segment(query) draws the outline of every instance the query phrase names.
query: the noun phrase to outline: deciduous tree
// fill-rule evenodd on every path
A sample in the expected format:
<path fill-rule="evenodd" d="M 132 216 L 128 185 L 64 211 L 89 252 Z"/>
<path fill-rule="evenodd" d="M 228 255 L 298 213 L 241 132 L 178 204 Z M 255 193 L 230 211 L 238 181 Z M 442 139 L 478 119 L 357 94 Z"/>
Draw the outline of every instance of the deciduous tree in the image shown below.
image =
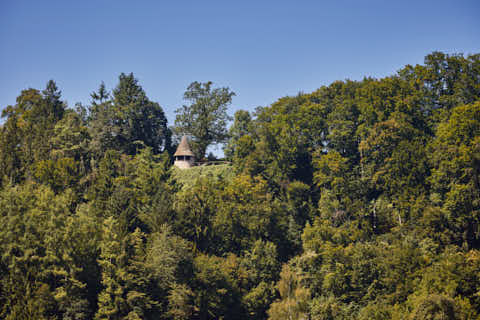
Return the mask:
<path fill-rule="evenodd" d="M 217 88 L 212 88 L 213 82 L 200 83 L 195 81 L 189 85 L 184 95 L 184 100 L 190 102 L 190 105 L 184 105 L 180 108 L 176 110 L 175 130 L 178 135 L 182 134 L 191 136 L 193 140 L 191 146 L 197 158 L 202 159 L 205 155 L 207 147 L 212 144 L 225 142 L 228 136 L 226 127 L 228 122 L 231 118 L 227 113 L 227 107 L 230 104 L 235 93 L 227 87 Z"/>

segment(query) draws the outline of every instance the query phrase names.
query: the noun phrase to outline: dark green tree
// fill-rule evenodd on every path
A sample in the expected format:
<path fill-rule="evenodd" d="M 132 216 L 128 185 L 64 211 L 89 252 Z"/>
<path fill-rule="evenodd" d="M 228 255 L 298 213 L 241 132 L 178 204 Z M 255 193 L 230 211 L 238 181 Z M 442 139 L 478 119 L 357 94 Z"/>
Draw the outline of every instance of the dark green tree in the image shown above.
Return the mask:
<path fill-rule="evenodd" d="M 127 75 L 123 73 L 119 75 L 119 83 L 113 91 L 111 99 L 102 82 L 98 91 L 91 94 L 93 101 L 90 109 L 91 117 L 91 124 L 92 148 L 100 156 L 108 149 L 114 149 L 130 155 L 135 154 L 137 150 L 143 146 L 151 147 L 155 154 L 170 149 L 171 133 L 167 126 L 167 120 L 162 108 L 158 103 L 150 101 L 132 73 Z"/>
<path fill-rule="evenodd" d="M 41 93 L 35 89 L 31 89 L 23 90 L 21 94 L 17 98 L 17 102 L 15 106 L 8 106 L 2 112 L 2 117 L 7 119 L 2 127 L 1 138 L 3 143 L 0 146 L 0 158 L 3 160 L 0 166 L 2 176 L 6 176 L 16 183 L 23 175 L 32 177 L 31 165 L 36 161 L 49 159 L 51 148 L 50 140 L 53 135 L 56 123 L 61 120 L 65 112 L 66 104 L 60 100 L 61 94 L 53 80 L 49 80 L 46 89 Z"/>

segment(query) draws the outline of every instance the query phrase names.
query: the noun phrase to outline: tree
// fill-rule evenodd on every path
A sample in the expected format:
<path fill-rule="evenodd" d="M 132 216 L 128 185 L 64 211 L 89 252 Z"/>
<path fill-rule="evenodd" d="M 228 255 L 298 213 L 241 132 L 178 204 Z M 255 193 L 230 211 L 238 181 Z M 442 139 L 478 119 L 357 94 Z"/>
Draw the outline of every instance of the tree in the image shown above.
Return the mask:
<path fill-rule="evenodd" d="M 200 83 L 195 81 L 189 85 L 184 95 L 184 100 L 192 103 L 189 105 L 184 105 L 180 108 L 176 110 L 175 130 L 177 134 L 188 135 L 192 136 L 193 140 L 191 145 L 197 158 L 204 158 L 207 147 L 212 144 L 225 142 L 228 136 L 226 128 L 226 123 L 232 119 L 227 114 L 227 106 L 231 103 L 232 97 L 236 95 L 228 87 L 216 88 L 212 88 L 212 82 Z"/>
<path fill-rule="evenodd" d="M 194 297 L 195 311 L 193 319 L 230 319 L 234 320 L 247 318 L 241 302 L 242 284 L 247 279 L 247 274 L 240 264 L 240 259 L 232 253 L 225 258 L 215 256 L 211 256 L 200 254 L 194 260 L 194 278 L 190 280 L 195 295 Z"/>
<path fill-rule="evenodd" d="M 88 130 L 79 113 L 72 110 L 67 110 L 62 120 L 58 121 L 54 128 L 53 137 L 49 140 L 52 147 L 51 156 L 55 159 L 63 157 L 69 157 L 74 159 L 77 161 L 82 161 L 87 162 L 88 154 L 88 145 L 90 141 Z"/>
<path fill-rule="evenodd" d="M 65 102 L 60 100 L 61 93 L 52 79 L 47 84 L 46 89 L 41 92 L 35 89 L 31 89 L 23 90 L 16 100 L 16 106 L 7 106 L 2 112 L 2 118 L 6 118 L 5 122 L 1 129 L 0 159 L 2 160 L 0 166 L 0 175 L 9 177 L 11 181 L 15 182 L 20 180 L 22 175 L 31 176 L 30 166 L 36 161 L 49 159 L 51 148 L 50 138 L 54 135 L 54 128 L 58 121 L 62 119 L 64 115 L 66 106 Z"/>
<path fill-rule="evenodd" d="M 251 133 L 252 131 L 252 120 L 251 116 L 249 112 L 245 110 L 239 110 L 235 112 L 233 125 L 229 128 L 229 141 L 224 150 L 226 158 L 233 158 L 236 148 L 238 144 L 238 140 L 242 137 Z"/>
<path fill-rule="evenodd" d="M 211 250 L 214 247 L 212 222 L 219 202 L 220 191 L 221 184 L 215 180 L 201 177 L 197 179 L 191 187 L 185 190 L 179 191 L 176 195 L 176 200 L 174 204 L 175 212 L 175 216 L 173 220 L 173 225 L 175 233 L 180 235 L 184 238 L 194 243 L 195 248 L 201 251 Z"/>
<path fill-rule="evenodd" d="M 301 285 L 301 278 L 290 265 L 285 264 L 282 268 L 281 274 L 281 278 L 277 284 L 277 288 L 281 297 L 282 298 L 273 303 L 268 311 L 269 318 L 270 320 L 281 319 L 286 319 L 290 320 L 299 319 L 306 319 L 306 314 L 308 307 L 308 302 L 310 295 L 309 290 Z"/>
<path fill-rule="evenodd" d="M 134 77 L 133 73 L 127 74 L 122 73 L 119 77 L 119 83 L 112 93 L 112 99 L 102 83 L 97 92 L 92 93 L 91 119 L 90 124 L 92 140 L 92 149 L 97 158 L 101 157 L 106 150 L 114 149 L 131 155 L 135 154 L 139 145 L 151 147 L 155 155 L 170 148 L 171 133 L 167 126 L 167 120 L 162 108 L 158 103 L 150 101 L 142 87 L 138 84 L 138 80 Z"/>
<path fill-rule="evenodd" d="M 315 103 L 318 99 L 313 95 L 299 94 L 292 97 L 285 97 L 280 99 L 267 108 L 258 108 L 256 112 L 255 127 L 255 133 L 259 137 L 251 137 L 256 139 L 255 151 L 252 155 L 262 162 L 257 164 L 246 157 L 246 161 L 258 167 L 256 171 L 269 179 L 273 184 L 284 185 L 285 181 L 292 181 L 296 180 L 307 183 L 311 183 L 312 175 L 311 152 L 318 148 L 322 148 L 326 134 L 326 125 L 325 118 L 327 109 L 322 105 Z"/>
<path fill-rule="evenodd" d="M 102 271 L 102 281 L 103 289 L 98 296 L 98 309 L 96 315 L 96 319 L 118 319 L 128 313 L 127 308 L 127 304 L 125 300 L 125 288 L 124 283 L 125 279 L 128 274 L 126 269 L 127 259 L 124 249 L 124 236 L 118 234 L 118 222 L 112 217 L 110 217 L 103 222 L 102 240 L 100 246 L 100 256 L 98 262 Z"/>
<path fill-rule="evenodd" d="M 424 147 L 424 138 L 421 132 L 415 129 L 404 119 L 402 114 L 388 120 L 376 123 L 373 128 L 369 131 L 368 137 L 360 143 L 359 149 L 362 154 L 362 163 L 365 175 L 374 190 L 372 192 L 374 195 L 386 192 L 389 196 L 398 195 L 403 191 L 407 194 L 415 194 L 422 190 L 427 171 L 426 158 Z"/>
<path fill-rule="evenodd" d="M 95 106 L 104 102 L 108 100 L 110 96 L 110 94 L 106 88 L 105 83 L 102 81 L 99 87 L 98 91 L 96 91 L 90 94 L 90 95 L 92 99 L 92 104 Z"/>
<path fill-rule="evenodd" d="M 168 298 L 169 302 L 169 308 L 168 313 L 173 319 L 178 320 L 185 320 L 190 319 L 194 311 L 194 307 L 192 302 L 193 298 L 193 293 L 191 289 L 187 285 L 183 284 L 173 284 L 172 289 L 170 290 Z"/>
<path fill-rule="evenodd" d="M 425 298 L 417 307 L 414 311 L 414 313 L 409 317 L 414 320 L 421 319 L 445 319 L 452 320 L 461 319 L 458 311 L 458 307 L 453 299 L 444 296 L 438 295 L 430 295 Z"/>
<path fill-rule="evenodd" d="M 452 108 L 450 118 L 440 123 L 437 128 L 436 135 L 430 146 L 430 160 L 433 166 L 430 180 L 434 193 L 443 200 L 443 207 L 449 214 L 448 224 L 456 237 L 457 244 L 465 243 L 478 248 L 480 241 L 480 197 L 479 193 L 480 185 L 480 102 Z"/>
<path fill-rule="evenodd" d="M 275 283 L 279 276 L 281 264 L 277 256 L 277 249 L 275 244 L 269 241 L 257 240 L 250 250 L 246 251 L 243 258 L 242 264 L 247 271 L 249 284 L 249 292 L 245 294 L 242 300 L 246 308 L 251 319 L 265 319 L 267 315 L 268 306 L 274 301 L 276 295 L 275 288 Z"/>
<path fill-rule="evenodd" d="M 55 315 L 63 319 L 88 319 L 90 313 L 87 299 L 88 289 L 85 284 L 95 277 L 89 265 L 95 260 L 96 245 L 95 240 L 95 225 L 84 216 L 70 215 L 71 196 L 67 194 L 57 196 L 47 187 L 27 182 L 24 186 L 5 186 L 0 193 L 0 222 L 3 227 L 0 233 L 0 241 L 3 245 L 0 249 L 0 318 L 5 319 L 56 319 Z"/>

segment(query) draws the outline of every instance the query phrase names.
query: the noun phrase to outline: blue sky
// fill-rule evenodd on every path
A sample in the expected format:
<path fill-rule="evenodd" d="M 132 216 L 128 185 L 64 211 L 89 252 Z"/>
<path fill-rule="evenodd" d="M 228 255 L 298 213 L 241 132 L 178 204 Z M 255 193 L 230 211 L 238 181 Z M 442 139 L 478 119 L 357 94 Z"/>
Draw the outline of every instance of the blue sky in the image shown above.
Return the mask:
<path fill-rule="evenodd" d="M 56 81 L 69 105 L 73 106 L 76 102 L 89 103 L 89 95 L 103 80 L 110 89 L 116 85 L 120 72 L 133 72 L 145 90 L 149 98 L 161 103 L 172 125 L 174 118 L 174 110 L 181 105 L 183 92 L 191 81 L 212 81 L 218 86 L 228 86 L 237 94 L 230 108 L 230 114 L 239 108 L 251 110 L 260 105 L 265 106 L 286 95 L 294 95 L 300 91 L 310 92 L 335 80 L 361 79 L 365 76 L 381 77 L 392 74 L 406 64 L 422 63 L 425 55 L 436 50 L 449 53 L 460 52 L 467 54 L 480 52 L 480 1 L 404 1 L 349 1 L 343 0 L 319 1 L 226 1 L 118 1 L 47 1 L 0 0 L 0 108 L 14 103 L 21 90 L 30 87 L 43 89 L 49 78 Z"/>

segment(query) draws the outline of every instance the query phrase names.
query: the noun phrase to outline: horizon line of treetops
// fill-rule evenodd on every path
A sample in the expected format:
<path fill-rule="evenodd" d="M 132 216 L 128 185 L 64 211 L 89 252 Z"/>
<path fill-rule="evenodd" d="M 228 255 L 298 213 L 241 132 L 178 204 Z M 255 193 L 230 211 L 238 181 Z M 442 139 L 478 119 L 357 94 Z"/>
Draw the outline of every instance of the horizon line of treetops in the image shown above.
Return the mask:
<path fill-rule="evenodd" d="M 117 85 L 110 93 L 102 80 L 98 89 L 90 94 L 91 100 L 90 105 L 85 106 L 80 103 L 75 103 L 75 110 L 85 122 L 105 129 L 101 134 L 105 136 L 102 146 L 104 150 L 129 140 L 134 143 L 128 146 L 123 146 L 123 151 L 132 155 L 137 148 L 145 146 L 150 147 L 155 154 L 165 151 L 172 155 L 184 134 L 189 137 L 196 159 L 205 159 L 207 148 L 213 144 L 225 144 L 231 136 L 228 131 L 227 125 L 235 118 L 245 121 L 245 117 L 260 113 L 263 107 L 257 107 L 255 112 L 251 114 L 245 110 L 239 109 L 233 118 L 227 114 L 227 109 L 236 94 L 229 87 L 214 88 L 211 81 L 203 83 L 195 81 L 188 86 L 183 96 L 184 100 L 190 103 L 175 110 L 176 116 L 173 126 L 168 127 L 168 121 L 160 104 L 149 99 L 133 73 L 126 74 L 122 72 L 119 76 Z M 50 99 L 56 104 L 51 111 L 54 117 L 61 117 L 65 111 L 70 110 L 64 101 L 60 101 L 61 93 L 53 79 L 47 82 L 46 88 L 42 92 L 45 98 Z M 22 90 L 22 94 L 16 99 L 19 104 L 22 96 L 34 93 L 40 95 L 40 90 L 31 88 Z M 8 106 L 2 110 L 2 118 L 9 117 L 9 111 L 16 107 Z M 224 151 L 227 158 L 232 156 L 230 148 L 226 145 Z M 375 81 L 374 77 L 365 77 L 363 81 Z M 459 57 L 464 55 L 452 53 L 451 57 Z M 210 152 L 209 159 L 215 159 L 214 155 Z M 438 54 L 445 55 L 440 52 L 434 52 L 430 56 Z M 298 96 L 304 95 L 303 91 L 299 92 Z M 352 82 L 346 78 L 345 82 Z"/>
<path fill-rule="evenodd" d="M 91 105 L 68 109 L 55 82 L 50 80 L 44 90 L 23 89 L 14 104 L 3 109 L 0 137 L 0 318 L 8 320 L 40 319 L 99 320 L 149 319 L 184 320 L 243 319 L 266 320 L 372 320 L 480 319 L 480 53 L 467 56 L 434 52 L 420 65 L 408 65 L 388 78 L 336 81 L 313 92 L 284 97 L 253 112 L 237 110 L 231 123 L 226 111 L 235 93 L 228 88 L 214 87 L 211 82 L 190 84 L 184 95 L 186 104 L 177 110 L 175 124 L 170 128 L 161 106 L 149 99 L 133 74 L 120 74 L 116 87 L 110 93 L 103 83 L 92 95 Z M 192 136 L 190 147 L 200 160 L 212 143 L 224 143 L 229 164 L 180 170 L 173 169 L 174 136 Z"/>
<path fill-rule="evenodd" d="M 90 105 L 86 107 L 79 103 L 75 103 L 75 109 L 86 123 L 98 126 L 100 121 L 105 129 L 103 133 L 105 141 L 103 146 L 104 150 L 129 140 L 135 144 L 151 147 L 153 152 L 157 154 L 162 151 L 167 151 L 172 155 L 182 136 L 187 135 L 190 139 L 196 159 L 205 159 L 207 147 L 213 144 L 225 144 L 231 136 L 227 129 L 228 123 L 234 119 L 227 114 L 227 109 L 236 94 L 227 87 L 214 88 L 211 81 L 203 83 L 195 81 L 188 86 L 183 96 L 184 100 L 190 103 L 175 110 L 176 116 L 173 126 L 168 127 L 168 121 L 160 104 L 149 99 L 132 72 L 128 74 L 120 73 L 117 86 L 109 93 L 102 80 L 98 90 L 90 93 L 91 101 Z M 51 111 L 58 117 L 68 110 L 65 102 L 60 101 L 61 93 L 54 80 L 49 80 L 42 94 L 56 104 Z M 29 88 L 22 91 L 21 95 L 17 98 L 17 104 L 22 96 L 33 92 L 40 94 L 39 90 Z M 245 119 L 247 111 L 241 109 L 236 112 L 235 118 Z M 8 106 L 2 110 L 2 118 L 8 117 L 9 113 L 14 107 Z M 124 146 L 126 154 L 131 154 L 139 146 Z M 225 156 L 232 157 L 231 150 L 226 145 Z M 363 81 L 375 81 L 373 77 L 365 77 Z M 434 52 L 429 56 L 445 55 L 439 52 Z M 263 107 L 258 107 L 254 113 L 260 113 Z M 454 54 L 450 57 L 459 57 L 464 55 Z M 210 153 L 208 158 L 215 159 L 214 155 Z M 298 96 L 304 95 L 299 91 Z M 477 56 L 472 54 L 469 58 Z"/>
<path fill-rule="evenodd" d="M 91 100 L 90 105 L 86 106 L 80 103 L 76 103 L 74 108 L 69 108 L 61 98 L 61 92 L 54 80 L 49 80 L 43 92 L 32 88 L 22 90 L 21 94 L 16 100 L 17 104 L 25 104 L 24 98 L 28 96 L 38 98 L 42 97 L 51 103 L 50 110 L 45 109 L 42 111 L 50 113 L 49 117 L 60 119 L 64 114 L 75 111 L 85 123 L 96 129 L 104 129 L 98 134 L 103 137 L 98 141 L 99 147 L 105 150 L 111 147 L 115 149 L 129 140 L 129 145 L 123 145 L 120 150 L 131 155 L 139 148 L 150 147 L 155 155 L 165 150 L 172 154 L 181 137 L 185 135 L 191 139 L 192 148 L 197 159 L 204 159 L 207 147 L 213 144 L 225 143 L 228 137 L 227 125 L 233 118 L 227 114 L 227 108 L 236 94 L 227 87 L 219 88 L 214 88 L 211 81 L 203 83 L 195 81 L 190 84 L 184 94 L 184 100 L 190 102 L 190 106 L 184 105 L 175 111 L 176 117 L 174 126 L 168 126 L 168 121 L 160 104 L 149 99 L 133 73 L 120 73 L 117 85 L 110 93 L 102 80 L 98 89 L 90 94 Z M 10 105 L 2 109 L 2 118 L 8 118 L 17 107 Z M 211 153 L 209 157 L 215 157 Z"/>

